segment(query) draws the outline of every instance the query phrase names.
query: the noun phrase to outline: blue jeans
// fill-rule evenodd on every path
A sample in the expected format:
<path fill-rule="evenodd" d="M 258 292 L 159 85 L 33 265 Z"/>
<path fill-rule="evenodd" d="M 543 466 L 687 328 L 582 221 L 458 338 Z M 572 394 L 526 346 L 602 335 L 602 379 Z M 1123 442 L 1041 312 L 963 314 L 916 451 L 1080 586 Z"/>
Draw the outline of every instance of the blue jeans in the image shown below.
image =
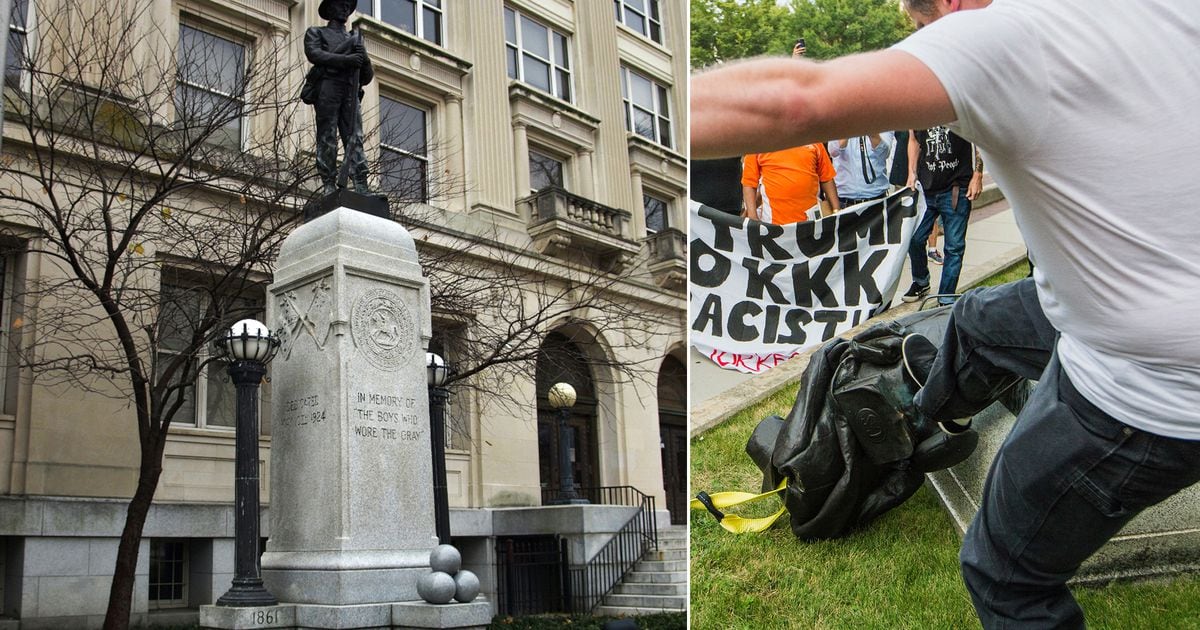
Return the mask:
<path fill-rule="evenodd" d="M 959 186 L 949 190 L 925 195 L 928 210 L 912 235 L 909 251 L 913 282 L 922 285 L 929 285 L 930 277 L 925 245 L 932 231 L 935 218 L 941 216 L 944 235 L 944 262 L 938 294 L 944 295 L 955 294 L 962 265 L 962 257 L 965 250 L 965 239 L 972 203 L 966 198 L 966 186 Z M 939 304 L 949 304 L 953 300 L 949 298 L 939 298 Z M 953 200 L 953 192 L 958 190 L 958 198 Z"/>
<path fill-rule="evenodd" d="M 1084 628 L 1083 614 L 1066 585 L 1081 564 L 1141 511 L 1200 480 L 1200 442 L 1165 437 L 1130 428 L 1094 406 L 1074 388 L 1053 351 L 1058 335 L 1042 313 L 1031 278 L 1005 285 L 969 291 L 955 306 L 929 380 L 914 400 L 922 411 L 935 419 L 946 420 L 972 414 L 1021 377 L 1038 379 L 1038 383 L 992 463 L 983 491 L 983 501 L 964 539 L 960 557 L 964 580 L 984 628 Z"/>

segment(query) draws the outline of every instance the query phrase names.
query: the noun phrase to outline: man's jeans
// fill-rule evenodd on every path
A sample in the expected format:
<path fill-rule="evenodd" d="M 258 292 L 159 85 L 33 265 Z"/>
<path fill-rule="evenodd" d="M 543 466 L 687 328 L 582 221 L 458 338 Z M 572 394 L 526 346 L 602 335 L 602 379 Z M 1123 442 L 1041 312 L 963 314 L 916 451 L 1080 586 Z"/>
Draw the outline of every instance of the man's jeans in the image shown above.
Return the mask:
<path fill-rule="evenodd" d="M 933 228 L 935 218 L 940 215 L 944 233 L 944 261 L 938 295 L 947 295 L 956 293 L 965 247 L 965 239 L 972 203 L 966 198 L 966 186 L 956 186 L 951 189 L 936 193 L 925 195 L 928 210 L 912 235 L 909 252 L 913 281 L 918 284 L 929 286 L 930 276 L 926 251 L 926 242 Z M 951 303 L 951 298 L 939 298 L 939 304 Z"/>
<path fill-rule="evenodd" d="M 1032 278 L 1013 283 L 971 291 L 954 305 L 946 335 L 926 385 L 916 396 L 917 407 L 938 421 L 959 418 L 978 412 L 1019 377 L 1038 379 L 1038 383 L 993 462 L 984 487 L 982 504 L 966 535 L 960 557 L 963 576 L 984 628 L 1084 628 L 1082 612 L 1065 585 L 1082 563 L 1139 512 L 1200 480 L 1200 442 L 1168 438 L 1130 428 L 1094 406 L 1074 388 L 1053 351 L 1058 334 L 1041 311 Z"/>

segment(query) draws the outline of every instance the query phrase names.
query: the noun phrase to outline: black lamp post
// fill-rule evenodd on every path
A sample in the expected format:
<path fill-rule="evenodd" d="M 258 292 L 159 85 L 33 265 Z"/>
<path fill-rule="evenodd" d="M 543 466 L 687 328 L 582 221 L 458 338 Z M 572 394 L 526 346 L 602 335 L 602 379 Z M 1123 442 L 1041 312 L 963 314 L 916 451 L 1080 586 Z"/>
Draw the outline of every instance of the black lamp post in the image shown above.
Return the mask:
<path fill-rule="evenodd" d="M 230 589 L 216 601 L 216 605 L 235 607 L 272 606 L 279 601 L 263 587 L 259 554 L 260 548 L 260 507 L 258 438 L 259 430 L 258 393 L 268 362 L 274 357 L 281 340 L 271 335 L 267 325 L 252 319 L 238 321 L 215 345 L 231 360 L 227 370 L 236 387 L 235 480 L 235 575 Z"/>
<path fill-rule="evenodd" d="M 449 394 L 444 385 L 452 369 L 438 354 L 427 352 L 427 383 L 429 388 L 430 408 L 430 435 L 432 446 L 433 481 L 436 531 L 440 544 L 450 544 L 451 535 L 449 522 L 448 493 L 446 483 L 445 444 L 445 408 Z"/>
<path fill-rule="evenodd" d="M 576 402 L 576 392 L 570 384 L 563 382 L 559 382 L 552 386 L 547 395 L 550 406 L 555 409 L 558 421 L 558 434 L 560 491 L 558 499 L 548 502 L 553 505 L 576 504 L 586 504 L 590 502 L 586 499 L 579 497 L 576 491 L 571 458 L 571 453 L 573 449 L 573 434 L 568 428 L 567 424 L 570 414 L 570 410 Z"/>

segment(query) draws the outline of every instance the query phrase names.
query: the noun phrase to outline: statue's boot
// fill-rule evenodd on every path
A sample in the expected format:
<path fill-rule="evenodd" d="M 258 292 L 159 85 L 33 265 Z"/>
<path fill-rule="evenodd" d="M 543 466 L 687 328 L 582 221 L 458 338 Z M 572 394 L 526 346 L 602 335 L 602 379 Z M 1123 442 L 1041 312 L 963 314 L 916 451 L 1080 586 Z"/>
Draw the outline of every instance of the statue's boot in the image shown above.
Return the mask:
<path fill-rule="evenodd" d="M 925 416 L 911 401 L 904 411 L 908 415 L 918 443 L 914 448 L 911 461 L 915 469 L 924 472 L 930 472 L 951 467 L 966 459 L 976 448 L 978 441 L 978 433 L 970 427 L 970 418 L 962 421 L 935 422 Z M 919 388 L 926 382 L 938 350 L 930 340 L 920 334 L 910 334 L 904 338 L 901 351 L 906 376 L 912 384 Z"/>
<path fill-rule="evenodd" d="M 363 176 L 354 178 L 354 189 L 356 193 L 367 195 L 373 194 L 369 187 L 367 178 L 364 174 Z"/>
<path fill-rule="evenodd" d="M 322 181 L 322 195 L 327 196 L 331 195 L 337 192 L 338 188 L 336 181 L 336 179 L 327 179 Z"/>

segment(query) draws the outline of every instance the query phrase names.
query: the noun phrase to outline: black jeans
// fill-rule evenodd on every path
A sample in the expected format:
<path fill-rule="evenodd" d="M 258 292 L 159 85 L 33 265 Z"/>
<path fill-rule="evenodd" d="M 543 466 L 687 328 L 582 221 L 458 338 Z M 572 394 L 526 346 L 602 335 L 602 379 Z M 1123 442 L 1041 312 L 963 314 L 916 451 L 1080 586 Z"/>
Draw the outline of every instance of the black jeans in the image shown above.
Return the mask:
<path fill-rule="evenodd" d="M 992 463 L 983 491 L 983 502 L 966 535 L 960 557 L 964 579 L 984 628 L 1083 628 L 1083 614 L 1066 586 L 1081 564 L 1139 512 L 1200 480 L 1200 442 L 1163 437 L 1129 427 L 1100 410 L 1078 393 L 1059 364 L 1053 345 L 1058 336 L 1041 311 L 1031 278 L 1004 285 L 971 291 L 955 304 L 945 339 L 928 382 L 915 399 L 923 411 L 941 421 L 977 412 L 1019 376 L 1040 380 Z"/>

